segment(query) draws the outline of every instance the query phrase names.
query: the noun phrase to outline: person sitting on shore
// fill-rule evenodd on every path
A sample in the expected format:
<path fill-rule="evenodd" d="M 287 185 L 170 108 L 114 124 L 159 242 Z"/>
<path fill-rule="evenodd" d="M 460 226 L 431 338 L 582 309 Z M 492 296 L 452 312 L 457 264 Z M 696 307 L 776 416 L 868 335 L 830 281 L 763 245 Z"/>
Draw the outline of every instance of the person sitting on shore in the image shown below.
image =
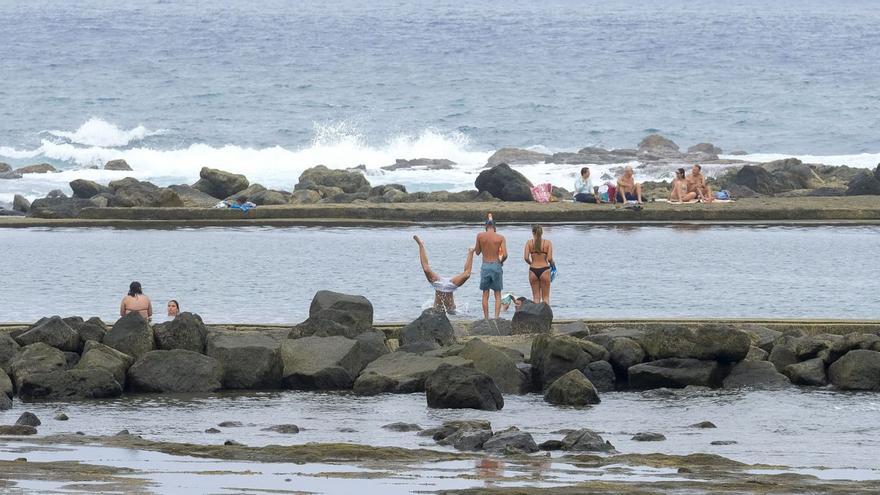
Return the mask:
<path fill-rule="evenodd" d="M 453 293 L 466 282 L 471 276 L 474 254 L 474 248 L 469 248 L 463 271 L 459 274 L 451 277 L 444 277 L 439 275 L 432 270 L 429 264 L 426 250 L 423 241 L 415 234 L 413 238 L 419 246 L 419 253 L 420 263 L 427 280 L 435 290 L 434 305 L 434 309 L 443 310 L 450 314 L 455 314 L 456 308 Z"/>
<path fill-rule="evenodd" d="M 634 178 L 634 172 L 632 166 L 626 166 L 623 175 L 617 179 L 617 195 L 620 202 L 634 201 L 639 204 L 643 204 L 642 193 L 642 189 L 641 184 L 636 182 Z"/>
<path fill-rule="evenodd" d="M 179 305 L 178 301 L 174 300 L 170 300 L 167 304 L 167 315 L 170 319 L 174 319 L 179 315 L 180 311 Z"/>
<path fill-rule="evenodd" d="M 670 192 L 668 200 L 669 202 L 682 203 L 692 201 L 697 198 L 697 193 L 693 192 L 688 192 L 688 184 L 685 175 L 685 168 L 679 168 L 676 172 L 676 176 L 672 183 L 672 188 Z"/>
<path fill-rule="evenodd" d="M 695 193 L 696 200 L 703 202 L 711 202 L 715 199 L 712 193 L 711 188 L 707 185 L 705 177 L 702 173 L 702 168 L 699 164 L 695 164 L 692 168 L 690 174 L 687 178 L 687 187 L 688 193 Z"/>
<path fill-rule="evenodd" d="M 521 309 L 523 302 L 527 299 L 524 297 L 518 297 L 511 293 L 506 293 L 502 298 L 502 311 L 508 311 L 511 305 L 514 305 L 514 312 L 518 311 Z"/>
<path fill-rule="evenodd" d="M 543 238 L 543 228 L 539 225 L 533 225 L 532 230 L 533 238 L 527 241 L 524 248 L 524 261 L 529 264 L 529 282 L 532 290 L 534 302 L 550 304 L 551 267 L 554 265 L 552 242 Z"/>
<path fill-rule="evenodd" d="M 600 197 L 598 193 L 598 186 L 595 185 L 590 175 L 590 169 L 587 167 L 583 167 L 580 171 L 580 175 L 575 181 L 573 197 L 576 202 L 591 203 L 601 203 Z"/>
<path fill-rule="evenodd" d="M 148 321 L 152 318 L 153 311 L 150 298 L 143 294 L 141 283 L 134 281 L 130 285 L 129 291 L 122 301 L 120 307 L 120 316 L 124 316 L 130 313 L 137 312 Z"/>

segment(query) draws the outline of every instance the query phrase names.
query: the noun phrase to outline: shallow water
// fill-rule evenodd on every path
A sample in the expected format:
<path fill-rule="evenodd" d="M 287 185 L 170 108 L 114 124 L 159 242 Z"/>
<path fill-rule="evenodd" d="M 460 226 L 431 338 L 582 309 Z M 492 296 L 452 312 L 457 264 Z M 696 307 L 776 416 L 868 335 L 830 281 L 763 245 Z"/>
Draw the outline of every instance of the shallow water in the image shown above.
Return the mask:
<path fill-rule="evenodd" d="M 351 227 L 223 228 L 160 230 L 69 229 L 0 229 L 0 321 L 29 322 L 49 314 L 93 316 L 115 321 L 119 302 L 131 280 L 140 280 L 161 316 L 167 299 L 179 299 L 183 310 L 199 313 L 207 322 L 265 322 L 294 323 L 305 319 L 312 295 L 320 288 L 367 295 L 374 305 L 376 322 L 413 320 L 433 296 L 421 271 L 413 234 L 424 237 L 433 269 L 447 276 L 462 271 L 467 249 L 473 244 L 476 228 L 430 227 L 358 228 Z M 582 226 L 546 226 L 545 237 L 553 241 L 560 276 L 553 285 L 552 302 L 556 318 L 727 317 L 795 317 L 869 319 L 880 316 L 880 297 L 877 289 L 880 267 L 874 260 L 880 249 L 880 226 L 777 227 L 745 226 Z M 505 266 L 505 290 L 530 297 L 526 266 L 520 259 L 521 250 L 530 233 L 526 226 L 502 226 L 501 232 L 507 236 L 511 258 Z M 456 293 L 461 319 L 480 319 L 479 260 L 471 280 Z"/>

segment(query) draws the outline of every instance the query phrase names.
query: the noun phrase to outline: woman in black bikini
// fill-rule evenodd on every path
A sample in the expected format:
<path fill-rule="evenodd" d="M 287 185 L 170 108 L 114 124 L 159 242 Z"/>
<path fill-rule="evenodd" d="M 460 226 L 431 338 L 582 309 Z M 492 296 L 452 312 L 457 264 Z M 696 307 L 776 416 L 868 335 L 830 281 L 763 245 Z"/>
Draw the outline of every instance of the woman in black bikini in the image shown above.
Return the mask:
<path fill-rule="evenodd" d="M 542 303 L 550 304 L 550 295 L 551 275 L 550 270 L 554 262 L 553 257 L 553 249 L 551 241 L 543 239 L 543 229 L 539 224 L 532 227 L 533 238 L 527 241 L 524 250 L 524 261 L 529 264 L 529 280 L 533 295 L 533 301 L 536 303 Z"/>

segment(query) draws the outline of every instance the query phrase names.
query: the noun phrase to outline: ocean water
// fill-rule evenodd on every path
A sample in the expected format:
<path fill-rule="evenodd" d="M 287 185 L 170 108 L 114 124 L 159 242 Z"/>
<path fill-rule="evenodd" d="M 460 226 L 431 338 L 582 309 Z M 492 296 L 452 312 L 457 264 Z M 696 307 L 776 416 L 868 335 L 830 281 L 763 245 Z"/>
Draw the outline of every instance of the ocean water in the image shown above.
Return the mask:
<path fill-rule="evenodd" d="M 237 171 L 266 186 L 290 189 L 303 169 L 321 163 L 337 168 L 366 165 L 372 183 L 400 182 L 415 190 L 468 189 L 488 156 L 502 146 L 518 146 L 544 151 L 575 150 L 583 146 L 632 147 L 649 132 L 661 132 L 685 147 L 708 140 L 728 151 L 745 150 L 754 158 L 798 156 L 813 162 L 871 167 L 880 161 L 880 63 L 880 3 L 868 0 L 820 1 L 622 1 L 469 2 L 380 0 L 373 2 L 264 1 L 190 2 L 85 0 L 81 2 L 0 0 L 0 160 L 17 166 L 46 161 L 67 171 L 49 176 L 30 175 L 18 181 L 0 180 L 0 202 L 8 202 L 15 192 L 34 198 L 79 177 L 105 182 L 128 175 L 164 184 L 194 181 L 202 165 Z M 453 171 L 380 171 L 397 158 L 449 158 L 458 164 Z M 551 164 L 521 168 L 533 181 L 547 180 L 568 187 L 578 167 Z M 115 158 L 127 159 L 134 173 L 83 170 Z"/>

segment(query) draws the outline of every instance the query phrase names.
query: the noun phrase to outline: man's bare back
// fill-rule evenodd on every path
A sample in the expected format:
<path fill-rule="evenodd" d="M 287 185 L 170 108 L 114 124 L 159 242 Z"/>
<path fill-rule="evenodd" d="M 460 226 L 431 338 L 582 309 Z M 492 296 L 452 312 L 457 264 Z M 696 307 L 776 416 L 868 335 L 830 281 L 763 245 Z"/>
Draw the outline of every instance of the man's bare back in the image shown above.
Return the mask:
<path fill-rule="evenodd" d="M 505 242 L 505 238 L 493 230 L 489 230 L 478 234 L 476 240 L 475 253 L 482 256 L 483 263 L 505 261 L 499 256 L 507 257 L 507 253 L 501 253 L 501 249 Z"/>

